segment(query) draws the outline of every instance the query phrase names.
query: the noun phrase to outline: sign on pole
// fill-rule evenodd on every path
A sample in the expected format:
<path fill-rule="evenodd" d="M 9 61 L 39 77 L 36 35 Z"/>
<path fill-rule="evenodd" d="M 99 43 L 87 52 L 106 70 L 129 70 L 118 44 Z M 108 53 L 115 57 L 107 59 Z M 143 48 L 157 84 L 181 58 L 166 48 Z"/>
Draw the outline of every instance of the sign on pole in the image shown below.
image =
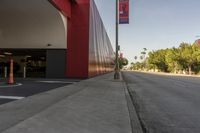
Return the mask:
<path fill-rule="evenodd" d="M 119 0 L 119 24 L 128 24 L 129 22 L 129 0 Z"/>

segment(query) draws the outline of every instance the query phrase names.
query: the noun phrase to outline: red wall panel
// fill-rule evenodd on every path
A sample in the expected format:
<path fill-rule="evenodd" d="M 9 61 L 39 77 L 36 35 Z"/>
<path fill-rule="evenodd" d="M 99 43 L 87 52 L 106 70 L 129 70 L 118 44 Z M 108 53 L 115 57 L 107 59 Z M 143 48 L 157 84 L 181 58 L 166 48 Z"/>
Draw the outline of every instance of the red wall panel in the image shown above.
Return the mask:
<path fill-rule="evenodd" d="M 90 0 L 77 0 L 75 3 L 70 0 L 53 0 L 51 1 L 55 6 L 55 7 L 59 9 L 64 15 L 68 17 L 67 20 L 68 20 L 67 25 L 67 35 L 68 33 L 67 40 L 67 56 L 66 73 L 67 77 L 72 77 L 87 78 L 88 76 L 88 61 L 89 35 L 89 14 Z"/>
<path fill-rule="evenodd" d="M 86 78 L 94 76 L 114 70 L 112 63 L 114 58 L 113 54 L 113 50 L 106 32 L 104 26 L 97 9 L 93 0 L 77 0 L 76 3 L 71 3 L 70 0 L 52 0 L 55 6 L 66 16 L 68 21 L 67 24 L 67 35 L 68 33 L 67 40 L 67 58 L 66 73 L 67 77 L 82 78 Z"/>
<path fill-rule="evenodd" d="M 68 23 L 68 41 L 67 63 L 67 76 L 70 77 L 87 78 L 88 76 L 88 59 L 89 39 L 89 9 L 90 5 L 89 4 L 89 0 L 78 0 L 76 4 L 72 4 L 71 9 L 71 14 L 70 23 Z"/>
<path fill-rule="evenodd" d="M 70 0 L 48 0 L 56 6 L 56 8 L 57 8 L 67 17 L 71 17 L 71 4 Z"/>
<path fill-rule="evenodd" d="M 114 58 L 114 53 L 110 40 L 108 36 L 101 18 L 96 6 L 93 0 L 91 0 L 90 3 L 90 27 L 89 46 L 89 77 L 90 77 L 105 73 L 112 71 L 113 71 L 114 65 L 113 66 Z"/>

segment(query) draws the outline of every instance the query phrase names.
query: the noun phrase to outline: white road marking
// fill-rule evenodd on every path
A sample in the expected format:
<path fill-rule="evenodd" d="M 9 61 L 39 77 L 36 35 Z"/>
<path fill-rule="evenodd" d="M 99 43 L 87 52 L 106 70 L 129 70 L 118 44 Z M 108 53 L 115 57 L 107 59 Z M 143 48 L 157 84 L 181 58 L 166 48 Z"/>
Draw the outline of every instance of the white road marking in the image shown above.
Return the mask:
<path fill-rule="evenodd" d="M 23 84 L 19 83 L 16 83 L 18 84 L 10 85 L 6 84 L 4 85 L 0 85 L 0 88 L 4 88 L 13 87 L 21 86 Z"/>
<path fill-rule="evenodd" d="M 12 96 L 0 96 L 0 99 L 10 99 L 19 100 L 24 98 L 25 97 Z"/>
<path fill-rule="evenodd" d="M 77 82 L 72 82 L 60 81 L 38 81 L 36 82 L 49 83 L 61 83 L 72 84 Z"/>

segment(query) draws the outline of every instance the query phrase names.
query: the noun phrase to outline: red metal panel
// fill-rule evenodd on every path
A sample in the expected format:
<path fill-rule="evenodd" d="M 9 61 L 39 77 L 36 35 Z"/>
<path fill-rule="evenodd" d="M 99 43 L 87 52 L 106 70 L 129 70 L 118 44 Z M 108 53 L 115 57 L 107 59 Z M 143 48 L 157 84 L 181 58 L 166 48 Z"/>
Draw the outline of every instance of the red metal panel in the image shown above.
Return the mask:
<path fill-rule="evenodd" d="M 68 17 L 67 28 L 68 39 L 67 42 L 67 62 L 66 73 L 67 77 L 72 77 L 87 78 L 88 76 L 88 57 L 89 37 L 89 6 L 90 8 L 89 1 L 91 0 L 79 0 L 75 2 L 75 3 L 70 0 L 52 0 L 51 2 L 64 14 Z"/>
<path fill-rule="evenodd" d="M 67 44 L 67 69 L 66 73 L 67 77 L 86 78 L 100 74 L 114 70 L 113 69 L 113 64 L 111 64 L 114 58 L 113 54 L 113 50 L 108 37 L 97 9 L 95 5 L 93 0 L 78 0 L 74 3 L 69 4 L 70 0 L 53 0 L 54 4 L 56 4 L 57 8 L 63 12 L 68 15 L 67 30 L 68 37 Z M 90 21 L 92 17 L 94 21 Z"/>
<path fill-rule="evenodd" d="M 72 5 L 71 7 L 71 11 L 72 15 L 70 21 L 70 23 L 68 23 L 68 42 L 67 61 L 67 76 L 70 77 L 87 78 L 88 76 L 88 59 L 89 39 L 89 9 L 90 5 L 89 4 L 89 0 L 80 0 L 76 2 L 78 3 Z"/>
<path fill-rule="evenodd" d="M 90 39 L 89 48 L 89 77 L 113 71 L 114 67 L 113 63 L 114 57 L 114 52 L 112 48 L 111 43 L 107 34 L 100 16 L 96 6 L 93 0 L 91 0 L 90 5 L 90 34 L 89 41 Z"/>
<path fill-rule="evenodd" d="M 50 2 L 56 6 L 56 8 L 57 8 L 67 17 L 71 17 L 71 4 L 70 0 L 49 0 Z"/>

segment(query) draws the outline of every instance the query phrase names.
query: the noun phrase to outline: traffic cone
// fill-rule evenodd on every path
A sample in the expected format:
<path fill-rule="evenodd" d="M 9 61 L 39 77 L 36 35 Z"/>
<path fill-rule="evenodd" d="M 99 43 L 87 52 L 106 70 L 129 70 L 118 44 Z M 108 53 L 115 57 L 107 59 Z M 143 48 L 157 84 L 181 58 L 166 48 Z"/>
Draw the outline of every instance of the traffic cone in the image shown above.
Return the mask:
<path fill-rule="evenodd" d="M 14 84 L 14 80 L 13 69 L 13 59 L 11 59 L 10 62 L 10 70 L 9 77 L 8 84 Z"/>

